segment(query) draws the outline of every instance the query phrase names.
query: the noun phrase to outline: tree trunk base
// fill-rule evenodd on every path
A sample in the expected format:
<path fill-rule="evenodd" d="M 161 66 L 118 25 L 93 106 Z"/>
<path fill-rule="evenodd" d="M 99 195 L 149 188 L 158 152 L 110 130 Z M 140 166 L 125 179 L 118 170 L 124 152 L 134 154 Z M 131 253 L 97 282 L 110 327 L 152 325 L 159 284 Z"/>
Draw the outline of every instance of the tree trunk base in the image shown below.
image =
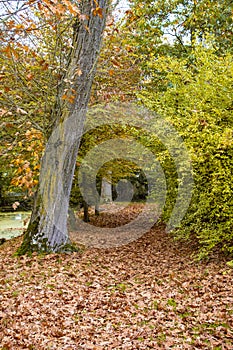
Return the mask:
<path fill-rule="evenodd" d="M 39 220 L 39 217 L 37 220 L 30 223 L 24 235 L 23 241 L 21 246 L 18 249 L 16 253 L 17 256 L 26 255 L 24 254 L 30 255 L 34 252 L 40 253 L 42 254 L 57 253 L 65 253 L 80 252 L 80 249 L 73 244 L 69 239 L 65 242 L 52 248 L 48 241 L 48 238 L 44 238 L 37 236 Z M 37 237 L 37 239 L 34 238 Z"/>

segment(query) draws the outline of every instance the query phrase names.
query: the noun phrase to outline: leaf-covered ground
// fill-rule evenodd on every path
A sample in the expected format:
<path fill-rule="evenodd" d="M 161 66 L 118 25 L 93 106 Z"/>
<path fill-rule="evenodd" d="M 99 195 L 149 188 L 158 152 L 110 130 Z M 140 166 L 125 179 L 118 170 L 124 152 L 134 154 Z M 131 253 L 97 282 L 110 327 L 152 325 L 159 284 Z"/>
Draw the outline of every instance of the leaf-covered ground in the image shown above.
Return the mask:
<path fill-rule="evenodd" d="M 53 254 L 45 256 L 22 257 L 18 258 L 12 256 L 22 238 L 13 239 L 0 247 L 1 270 L 0 319 L 0 332 L 1 336 L 0 349 L 60 350 L 71 349 L 196 349 L 233 349 L 233 270 L 226 266 L 226 261 L 215 256 L 207 262 L 194 262 L 191 256 L 195 248 L 190 244 L 175 243 L 162 227 L 156 227 L 135 242 L 118 248 L 106 249 L 89 249 L 68 255 Z"/>

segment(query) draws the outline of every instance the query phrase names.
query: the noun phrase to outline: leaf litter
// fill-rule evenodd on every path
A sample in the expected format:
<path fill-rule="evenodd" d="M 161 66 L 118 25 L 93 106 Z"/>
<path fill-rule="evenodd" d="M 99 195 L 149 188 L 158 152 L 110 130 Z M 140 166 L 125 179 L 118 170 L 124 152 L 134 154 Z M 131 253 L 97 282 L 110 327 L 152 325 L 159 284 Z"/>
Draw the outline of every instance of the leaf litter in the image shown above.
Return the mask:
<path fill-rule="evenodd" d="M 13 256 L 23 237 L 14 238 L 0 246 L 0 331 L 1 337 L 0 350 L 33 350 L 94 349 L 98 350 L 111 349 L 214 349 L 233 349 L 233 270 L 227 266 L 224 258 L 215 254 L 208 260 L 200 262 L 193 259 L 196 244 L 175 242 L 162 225 L 157 225 L 135 242 L 117 248 L 105 249 L 89 248 L 69 255 L 63 254 L 37 255 L 17 257 Z M 120 212 L 121 219 L 114 213 L 112 220 L 126 222 L 136 210 L 132 207 Z M 98 226 L 106 225 L 106 217 L 109 226 L 114 227 L 108 213 L 102 213 L 96 220 Z M 76 233 L 71 233 L 71 238 L 77 241 Z"/>

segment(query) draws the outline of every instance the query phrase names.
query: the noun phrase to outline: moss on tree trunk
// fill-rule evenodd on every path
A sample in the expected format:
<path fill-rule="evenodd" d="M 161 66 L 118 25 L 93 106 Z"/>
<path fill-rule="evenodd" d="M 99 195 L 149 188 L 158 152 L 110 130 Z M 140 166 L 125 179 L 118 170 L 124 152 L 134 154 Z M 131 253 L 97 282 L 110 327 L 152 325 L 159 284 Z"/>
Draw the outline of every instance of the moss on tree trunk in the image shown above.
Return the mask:
<path fill-rule="evenodd" d="M 44 153 L 41 164 L 39 187 L 35 201 L 31 219 L 22 244 L 18 251 L 18 254 L 30 253 L 34 251 L 45 253 L 54 252 L 69 251 L 73 249 L 68 235 L 67 224 L 69 201 L 70 194 L 80 140 L 81 140 L 86 113 L 87 106 L 89 101 L 92 83 L 94 76 L 96 63 L 99 53 L 102 36 L 106 21 L 108 5 L 108 0 L 99 0 L 98 5 L 102 10 L 102 15 L 99 16 L 92 10 L 96 8 L 95 0 L 88 1 L 82 0 L 79 5 L 80 7 L 80 13 L 86 15 L 86 19 L 81 21 L 77 20 L 77 24 L 74 28 L 73 42 L 66 74 L 61 82 L 55 106 L 52 114 L 56 120 Z M 67 101 L 62 98 L 64 91 L 70 90 L 75 92 L 75 97 L 74 102 Z M 76 74 L 78 69 L 83 74 Z M 70 84 L 67 86 L 67 80 Z"/>

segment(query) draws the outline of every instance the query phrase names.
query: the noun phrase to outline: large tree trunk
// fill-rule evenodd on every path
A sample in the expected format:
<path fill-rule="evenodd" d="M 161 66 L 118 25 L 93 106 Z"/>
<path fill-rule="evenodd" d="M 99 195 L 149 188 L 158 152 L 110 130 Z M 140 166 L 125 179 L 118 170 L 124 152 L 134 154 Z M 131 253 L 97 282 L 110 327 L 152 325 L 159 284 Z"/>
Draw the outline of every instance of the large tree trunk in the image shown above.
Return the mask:
<path fill-rule="evenodd" d="M 48 252 L 54 252 L 65 251 L 70 242 L 67 229 L 68 207 L 71 187 L 79 145 L 82 134 L 85 118 L 88 103 L 97 60 L 106 19 L 108 6 L 108 0 L 98 0 L 98 9 L 96 9 L 97 2 L 90 0 L 82 0 L 80 4 L 80 12 L 86 16 L 85 20 L 79 19 L 74 27 L 73 48 L 70 55 L 66 74 L 61 83 L 61 87 L 53 114 L 55 118 L 55 125 L 49 138 L 41 164 L 39 187 L 35 200 L 31 219 L 27 230 L 24 236 L 24 240 L 18 252 L 20 254 L 33 251 Z"/>

